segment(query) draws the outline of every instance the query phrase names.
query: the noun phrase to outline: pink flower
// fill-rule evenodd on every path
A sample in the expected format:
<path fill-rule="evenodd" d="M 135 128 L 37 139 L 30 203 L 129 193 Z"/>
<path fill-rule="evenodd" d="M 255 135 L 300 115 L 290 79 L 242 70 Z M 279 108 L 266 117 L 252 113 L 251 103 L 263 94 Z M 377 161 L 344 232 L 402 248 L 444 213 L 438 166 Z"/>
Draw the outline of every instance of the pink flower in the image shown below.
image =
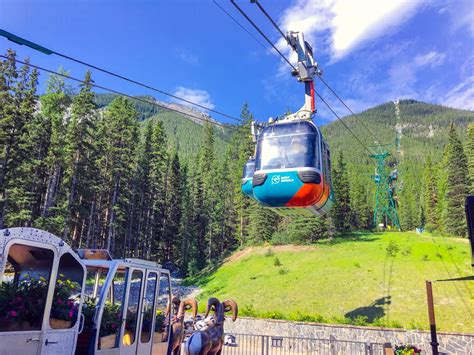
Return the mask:
<path fill-rule="evenodd" d="M 116 329 L 117 327 L 118 326 L 114 323 L 111 324 L 112 329 Z"/>
<path fill-rule="evenodd" d="M 58 304 L 63 304 L 63 302 L 61 298 L 58 298 L 57 301 Z"/>
<path fill-rule="evenodd" d="M 17 316 L 17 312 L 15 311 L 11 311 L 10 313 L 12 317 L 16 317 Z"/>
<path fill-rule="evenodd" d="M 70 310 L 68 314 L 69 318 L 72 318 L 73 314 L 73 313 L 72 309 L 71 312 Z"/>

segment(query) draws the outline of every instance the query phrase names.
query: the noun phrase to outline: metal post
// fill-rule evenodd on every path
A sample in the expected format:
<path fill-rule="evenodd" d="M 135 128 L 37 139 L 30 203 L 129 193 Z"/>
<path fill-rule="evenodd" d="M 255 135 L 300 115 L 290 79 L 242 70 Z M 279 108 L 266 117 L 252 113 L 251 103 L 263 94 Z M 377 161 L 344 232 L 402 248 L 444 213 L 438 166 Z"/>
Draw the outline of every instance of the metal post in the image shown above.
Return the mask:
<path fill-rule="evenodd" d="M 365 347 L 365 354 L 368 355 L 372 355 L 372 348 L 370 343 L 366 342 Z"/>
<path fill-rule="evenodd" d="M 430 326 L 431 340 L 430 345 L 431 343 L 432 351 L 433 355 L 439 355 L 438 346 L 439 344 L 437 340 L 436 326 L 435 319 L 434 304 L 433 300 L 432 283 L 431 281 L 426 281 L 427 301 Z"/>

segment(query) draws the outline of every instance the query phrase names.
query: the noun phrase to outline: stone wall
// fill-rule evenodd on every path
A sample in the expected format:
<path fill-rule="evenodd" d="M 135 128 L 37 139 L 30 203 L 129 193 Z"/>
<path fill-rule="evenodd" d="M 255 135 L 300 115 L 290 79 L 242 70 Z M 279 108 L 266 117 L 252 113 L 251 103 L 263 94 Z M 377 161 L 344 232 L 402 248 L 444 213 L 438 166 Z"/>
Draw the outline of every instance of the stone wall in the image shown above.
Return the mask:
<path fill-rule="evenodd" d="M 384 343 L 389 342 L 393 345 L 402 344 L 408 344 L 415 345 L 423 350 L 422 354 L 431 354 L 430 337 L 430 333 L 423 331 L 378 328 L 372 327 L 363 327 L 344 325 L 332 325 L 312 323 L 283 321 L 279 320 L 269 320 L 240 317 L 234 323 L 228 318 L 225 323 L 225 331 L 229 333 L 237 333 L 282 336 L 311 338 L 328 339 L 332 336 L 339 340 L 368 342 L 371 343 Z M 439 350 L 443 353 L 461 355 L 474 355 L 474 334 L 442 333 L 438 333 Z"/>

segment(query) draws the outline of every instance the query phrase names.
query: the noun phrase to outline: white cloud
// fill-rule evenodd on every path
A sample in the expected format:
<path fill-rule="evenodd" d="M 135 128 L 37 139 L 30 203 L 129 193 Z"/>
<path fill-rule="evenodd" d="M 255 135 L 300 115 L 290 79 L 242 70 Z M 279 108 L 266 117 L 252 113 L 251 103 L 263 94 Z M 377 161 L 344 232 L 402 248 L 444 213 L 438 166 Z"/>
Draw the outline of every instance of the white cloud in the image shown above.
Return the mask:
<path fill-rule="evenodd" d="M 399 1 L 383 0 L 298 0 L 296 4 L 285 10 L 280 22 L 283 30 L 303 31 L 307 40 L 315 47 L 315 52 L 322 51 L 329 52 L 333 62 L 340 59 L 365 42 L 386 34 L 410 18 L 422 4 L 423 0 L 405 0 Z M 282 50 L 287 45 L 282 38 L 277 44 Z M 329 33 L 329 38 L 324 39 L 322 35 Z"/>
<path fill-rule="evenodd" d="M 211 98 L 208 92 L 204 90 L 186 88 L 181 86 L 176 89 L 174 95 L 185 99 L 192 102 L 209 108 L 210 109 L 214 109 L 215 105 L 212 103 Z M 175 102 L 186 105 L 192 107 L 192 105 L 188 105 L 180 101 L 175 100 Z"/>
<path fill-rule="evenodd" d="M 465 80 L 461 83 L 456 86 L 446 94 L 442 103 L 448 106 L 463 109 L 474 110 L 474 74 Z"/>
<path fill-rule="evenodd" d="M 434 68 L 444 63 L 446 56 L 444 53 L 440 53 L 436 51 L 431 51 L 427 53 L 422 55 L 417 55 L 415 58 L 415 64 L 419 66 L 423 66 L 428 65 L 432 67 L 430 68 Z"/>

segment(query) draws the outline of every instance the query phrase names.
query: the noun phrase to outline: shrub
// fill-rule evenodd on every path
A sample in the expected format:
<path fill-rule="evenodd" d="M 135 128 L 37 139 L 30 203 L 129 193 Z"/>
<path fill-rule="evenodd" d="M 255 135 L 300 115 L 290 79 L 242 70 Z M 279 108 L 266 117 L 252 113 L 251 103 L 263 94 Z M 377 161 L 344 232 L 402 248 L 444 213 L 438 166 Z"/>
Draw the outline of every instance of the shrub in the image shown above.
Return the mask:
<path fill-rule="evenodd" d="M 274 245 L 284 245 L 291 244 L 293 243 L 292 238 L 290 238 L 288 234 L 283 232 L 275 232 L 272 237 L 270 241 L 271 244 Z"/>
<path fill-rule="evenodd" d="M 282 265 L 278 257 L 275 257 L 274 262 L 274 266 L 278 266 L 277 267 Z"/>
<path fill-rule="evenodd" d="M 288 269 L 284 268 L 280 269 L 279 269 L 278 273 L 281 275 L 284 275 L 288 273 L 289 271 Z"/>
<path fill-rule="evenodd" d="M 386 249 L 386 255 L 389 257 L 395 257 L 397 254 L 399 250 L 399 246 L 397 244 L 394 240 L 391 240 L 388 245 Z"/>
<path fill-rule="evenodd" d="M 253 317 L 257 317 L 257 314 L 255 310 L 254 309 L 253 305 L 244 305 L 240 310 L 239 308 L 239 313 L 243 316 Z"/>

